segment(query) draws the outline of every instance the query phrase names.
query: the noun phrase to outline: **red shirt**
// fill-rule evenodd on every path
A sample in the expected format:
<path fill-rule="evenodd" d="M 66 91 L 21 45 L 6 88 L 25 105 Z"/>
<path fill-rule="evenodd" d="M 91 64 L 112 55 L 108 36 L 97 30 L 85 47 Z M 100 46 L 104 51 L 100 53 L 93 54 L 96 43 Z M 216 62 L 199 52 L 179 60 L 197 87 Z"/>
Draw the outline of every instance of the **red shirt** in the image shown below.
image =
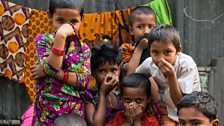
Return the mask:
<path fill-rule="evenodd" d="M 159 126 L 159 122 L 157 121 L 156 117 L 155 117 L 152 115 L 150 115 L 146 112 L 144 112 L 141 120 L 141 126 Z M 106 126 L 120 126 L 125 123 L 126 118 L 125 117 L 121 112 L 117 112 L 115 115 L 115 116 L 110 122 L 105 125 Z"/>

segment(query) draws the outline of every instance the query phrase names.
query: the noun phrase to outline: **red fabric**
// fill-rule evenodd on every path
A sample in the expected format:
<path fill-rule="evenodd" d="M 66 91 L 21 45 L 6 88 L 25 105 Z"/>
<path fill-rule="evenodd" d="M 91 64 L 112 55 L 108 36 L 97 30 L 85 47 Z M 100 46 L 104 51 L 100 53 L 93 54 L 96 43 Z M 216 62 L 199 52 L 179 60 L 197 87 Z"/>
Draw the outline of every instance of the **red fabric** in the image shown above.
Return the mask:
<path fill-rule="evenodd" d="M 149 113 L 144 112 L 142 118 L 141 126 L 159 126 L 159 122 L 157 121 L 156 117 L 153 116 L 148 114 Z M 124 123 L 126 119 L 124 115 L 120 112 L 117 112 L 115 115 L 114 119 L 113 119 L 107 124 L 104 126 L 120 126 Z"/>

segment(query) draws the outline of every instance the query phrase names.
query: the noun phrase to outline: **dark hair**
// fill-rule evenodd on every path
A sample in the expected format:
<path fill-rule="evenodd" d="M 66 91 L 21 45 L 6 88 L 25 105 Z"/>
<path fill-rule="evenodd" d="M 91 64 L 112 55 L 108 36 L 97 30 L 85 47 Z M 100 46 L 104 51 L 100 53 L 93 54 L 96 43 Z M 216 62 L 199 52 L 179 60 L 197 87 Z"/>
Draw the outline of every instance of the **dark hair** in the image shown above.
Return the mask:
<path fill-rule="evenodd" d="M 216 114 L 217 116 L 217 103 L 215 101 L 214 97 L 209 94 L 205 92 L 201 92 L 195 91 L 190 94 L 186 95 L 185 95 L 177 105 L 177 114 L 179 114 L 180 109 L 183 108 L 190 107 L 194 107 L 201 112 L 212 121 L 212 120 L 217 119 Z"/>
<path fill-rule="evenodd" d="M 129 20 L 130 26 L 132 26 L 134 21 L 134 19 L 136 15 L 145 14 L 152 14 L 156 16 L 155 12 L 149 7 L 145 6 L 138 6 L 134 8 L 133 8 L 130 13 Z"/>
<path fill-rule="evenodd" d="M 80 16 L 82 17 L 84 12 L 84 1 L 82 0 L 50 0 L 49 7 L 49 12 L 52 17 L 54 13 L 55 13 L 56 9 L 61 8 L 66 8 L 78 10 L 80 12 Z"/>
<path fill-rule="evenodd" d="M 120 61 L 120 56 L 119 49 L 115 47 L 109 43 L 107 42 L 103 42 L 100 46 L 96 46 L 91 49 L 91 63 L 90 61 L 91 67 L 91 71 L 94 72 L 94 70 L 100 66 L 101 65 L 106 63 L 107 62 L 111 63 L 112 64 L 117 64 L 119 67 Z"/>
<path fill-rule="evenodd" d="M 181 51 L 181 47 L 180 36 L 177 30 L 173 27 L 169 25 L 164 24 L 159 26 L 158 26 L 152 29 L 149 35 L 148 34 L 148 39 L 149 47 L 150 49 L 151 44 L 156 41 L 157 42 L 164 42 L 164 43 L 168 42 L 172 42 L 175 47 L 177 51 L 177 52 Z"/>
<path fill-rule="evenodd" d="M 145 89 L 145 92 L 148 98 L 151 96 L 151 83 L 148 78 L 144 75 L 140 73 L 134 73 L 130 74 L 122 78 L 122 80 L 120 84 L 120 92 L 122 96 L 124 88 L 129 87 L 133 88 L 137 88 L 141 87 L 141 88 Z"/>
<path fill-rule="evenodd" d="M 57 118 L 56 119 L 54 122 L 54 126 L 87 126 L 86 122 L 80 117 L 76 115 L 72 114 L 64 114 L 66 115 L 62 115 Z"/>

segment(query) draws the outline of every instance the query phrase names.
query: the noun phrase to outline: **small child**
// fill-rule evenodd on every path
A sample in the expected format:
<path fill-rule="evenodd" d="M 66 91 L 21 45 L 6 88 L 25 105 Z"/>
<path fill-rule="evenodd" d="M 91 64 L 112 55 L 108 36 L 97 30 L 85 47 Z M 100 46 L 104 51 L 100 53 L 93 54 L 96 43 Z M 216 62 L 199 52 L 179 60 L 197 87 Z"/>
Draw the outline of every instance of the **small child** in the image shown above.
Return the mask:
<path fill-rule="evenodd" d="M 87 126 L 86 122 L 80 117 L 76 115 L 72 114 L 66 114 L 61 116 L 60 116 L 57 118 L 56 119 L 54 122 L 54 126 Z"/>
<path fill-rule="evenodd" d="M 142 74 L 137 73 L 133 73 L 128 75 L 123 78 L 120 84 L 120 90 L 122 101 L 123 111 L 119 112 L 117 112 L 113 120 L 110 121 L 106 126 L 155 126 L 159 126 L 159 124 L 155 116 L 149 114 L 147 111 L 147 105 L 149 104 L 151 95 L 151 84 L 148 78 Z"/>
<path fill-rule="evenodd" d="M 86 118 L 88 125 L 93 126 L 101 126 L 106 122 L 107 122 L 112 119 L 117 111 L 121 109 L 121 100 L 117 92 L 113 90 L 117 85 L 118 87 L 120 70 L 119 66 L 120 60 L 119 49 L 114 47 L 109 43 L 105 42 L 100 45 L 101 46 L 96 46 L 92 48 L 91 65 L 91 69 L 93 77 L 96 79 L 96 90 L 92 89 L 90 92 L 93 94 L 94 98 L 93 102 L 85 105 L 86 111 Z"/>
<path fill-rule="evenodd" d="M 184 96 L 181 100 L 177 105 L 177 114 L 179 118 L 179 125 L 182 126 L 220 126 L 219 121 L 217 118 L 217 104 L 215 101 L 214 97 L 213 97 L 209 94 L 205 92 L 198 92 L 196 91 Z"/>
<path fill-rule="evenodd" d="M 181 52 L 180 37 L 178 33 L 174 27 L 167 25 L 162 25 L 153 29 L 149 35 L 148 38 L 149 45 L 151 57 L 147 58 L 136 70 L 137 73 L 142 73 L 147 76 L 152 76 L 158 86 L 161 99 L 161 112 L 162 118 L 161 122 L 162 122 L 161 126 L 168 126 L 166 125 L 176 126 L 178 121 L 176 105 L 185 94 L 188 94 L 194 91 L 201 91 L 199 80 L 199 75 L 196 64 L 193 59 L 189 56 Z"/>
<path fill-rule="evenodd" d="M 148 57 L 149 57 L 148 48 L 148 43 L 147 39 L 144 39 L 144 35 L 146 35 L 150 33 L 151 29 L 155 27 L 156 25 L 156 15 L 154 11 L 150 8 L 145 6 L 138 6 L 131 10 L 131 12 L 129 18 L 129 24 L 130 22 L 129 30 L 130 34 L 133 36 L 133 42 L 127 43 L 121 45 L 122 58 L 121 63 L 121 68 L 123 72 L 123 76 L 128 75 L 126 74 L 134 73 L 136 68 Z"/>
<path fill-rule="evenodd" d="M 75 114 L 83 118 L 84 118 L 84 104 L 88 99 L 92 99 L 87 90 L 89 87 L 89 82 L 91 73 L 90 68 L 90 51 L 89 47 L 85 44 L 80 42 L 78 36 L 78 32 L 81 22 L 84 10 L 84 0 L 50 0 L 49 7 L 49 12 L 52 20 L 52 24 L 55 30 L 55 32 L 51 34 L 42 34 L 37 36 L 35 42 L 36 46 L 36 50 L 38 58 L 38 64 L 31 67 L 31 71 L 33 74 L 34 79 L 38 79 L 37 84 L 37 91 L 34 106 L 34 112 L 33 125 L 45 125 L 52 126 L 56 118 L 64 114 L 70 113 Z"/>

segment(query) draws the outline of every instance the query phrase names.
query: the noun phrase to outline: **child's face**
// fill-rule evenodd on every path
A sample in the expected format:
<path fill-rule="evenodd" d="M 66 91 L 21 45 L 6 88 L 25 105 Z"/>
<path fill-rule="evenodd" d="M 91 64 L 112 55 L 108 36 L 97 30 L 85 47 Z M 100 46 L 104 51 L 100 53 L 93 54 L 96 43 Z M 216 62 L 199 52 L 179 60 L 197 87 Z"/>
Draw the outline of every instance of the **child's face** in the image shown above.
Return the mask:
<path fill-rule="evenodd" d="M 134 16 L 134 20 L 132 26 L 130 28 L 130 34 L 134 36 L 134 41 L 137 42 L 139 38 L 143 36 L 145 34 L 146 34 L 150 33 L 152 28 L 156 26 L 156 19 L 155 15 L 151 14 L 143 14 L 139 15 L 136 15 Z"/>
<path fill-rule="evenodd" d="M 96 80 L 97 86 L 100 87 L 100 85 L 106 76 L 107 74 L 112 75 L 114 75 L 119 76 L 120 72 L 120 66 L 119 68 L 118 64 L 110 64 L 110 62 L 106 62 L 106 63 L 101 65 L 94 70 L 96 71 L 93 71 L 93 74 Z"/>
<path fill-rule="evenodd" d="M 78 31 L 81 24 L 81 19 L 80 12 L 77 10 L 73 9 L 59 8 L 60 9 L 56 9 L 55 13 L 53 14 L 52 21 L 54 29 L 56 30 L 63 24 L 67 23 L 71 23 L 73 24 L 76 31 Z"/>
<path fill-rule="evenodd" d="M 128 111 L 130 108 L 131 107 L 135 106 L 137 108 L 141 107 L 142 112 L 146 110 L 147 105 L 149 102 L 149 98 L 147 96 L 145 89 L 141 87 L 135 88 L 129 87 L 125 87 L 123 90 L 122 94 L 121 98 L 122 96 L 122 101 L 123 109 L 126 111 Z"/>
<path fill-rule="evenodd" d="M 219 124 L 218 120 L 216 120 L 210 121 L 209 118 L 204 115 L 204 114 L 194 107 L 185 107 L 187 108 L 182 108 L 180 109 L 178 114 L 179 120 L 179 122 L 180 126 L 219 126 Z"/>
<path fill-rule="evenodd" d="M 152 43 L 150 47 L 150 54 L 155 65 L 156 64 L 158 67 L 158 63 L 163 59 L 167 61 L 168 63 L 173 64 L 174 64 L 174 61 L 175 63 L 177 53 L 178 53 L 175 47 L 172 42 L 167 42 L 165 43 L 161 42 L 156 41 L 152 42 Z"/>

